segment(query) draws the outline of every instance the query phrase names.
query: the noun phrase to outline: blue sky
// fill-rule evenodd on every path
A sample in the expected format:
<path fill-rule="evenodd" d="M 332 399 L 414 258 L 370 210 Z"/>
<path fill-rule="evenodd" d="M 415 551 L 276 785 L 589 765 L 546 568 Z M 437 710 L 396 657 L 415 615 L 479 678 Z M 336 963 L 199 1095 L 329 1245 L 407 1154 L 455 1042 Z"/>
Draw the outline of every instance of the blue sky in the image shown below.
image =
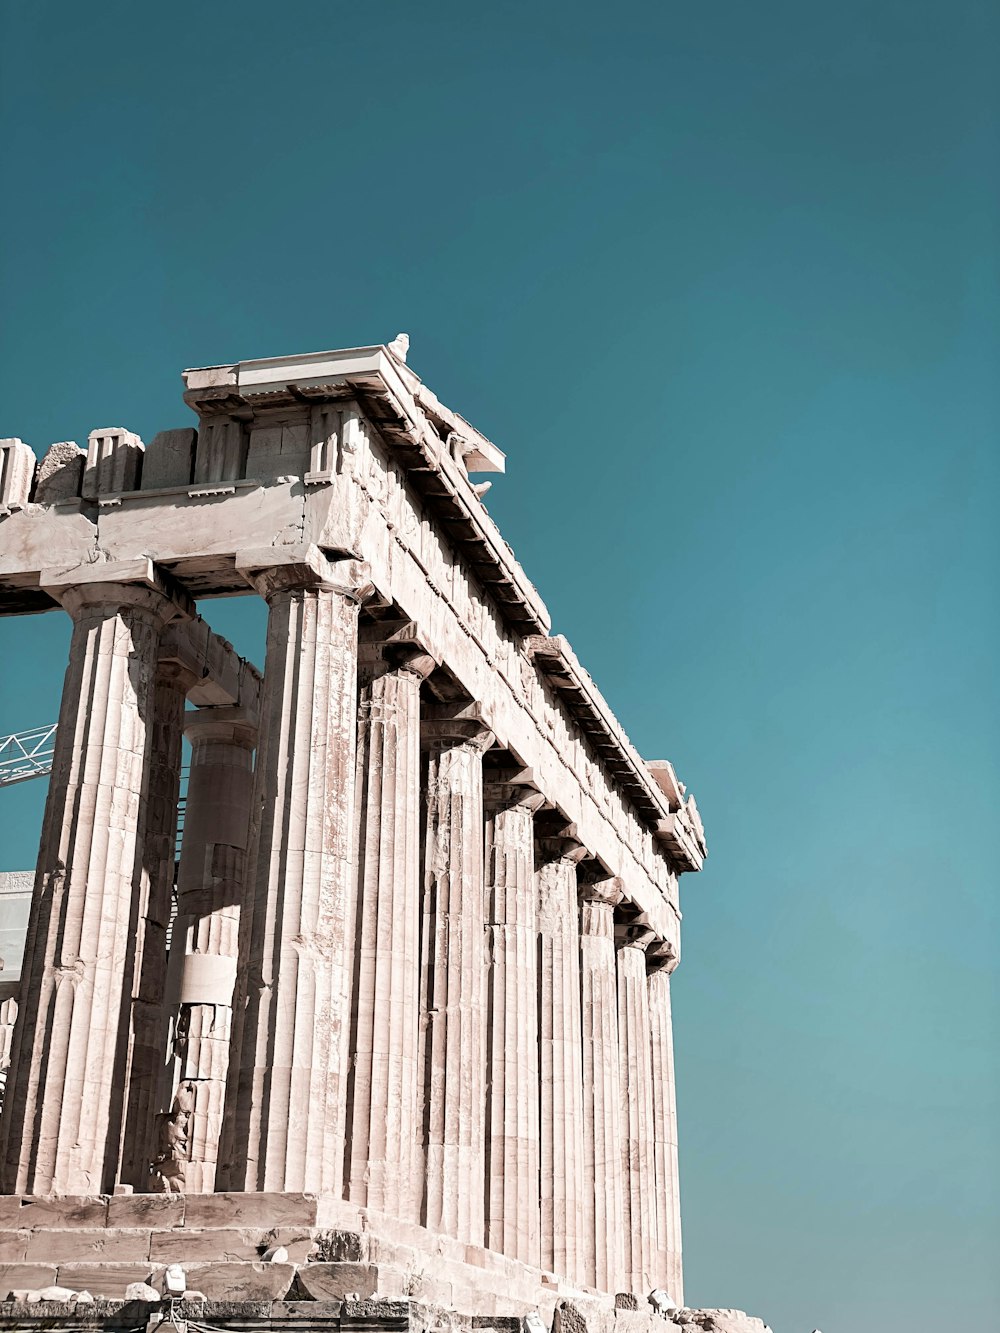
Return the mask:
<path fill-rule="evenodd" d="M 1 23 L 0 432 L 45 447 L 114 423 L 151 435 L 188 421 L 178 373 L 185 366 L 387 340 L 408 330 L 413 368 L 509 455 L 487 503 L 566 634 L 645 756 L 670 758 L 701 803 L 712 853 L 703 874 L 684 881 L 684 961 L 674 980 L 688 1302 L 750 1308 L 781 1333 L 909 1333 L 988 1318 L 1000 1298 L 1000 1107 L 996 810 L 1000 801 L 997 654 L 1000 199 L 1000 10 L 975 1 L 571 5 L 343 4 L 78 5 L 8 0 Z M 55 614 L 0 623 L 0 733 L 55 719 L 69 620 Z M 45 791 L 38 781 L 2 794 L 0 856 L 10 869 L 33 864 Z M 246 599 L 203 607 L 235 644 L 261 661 L 261 607 Z"/>

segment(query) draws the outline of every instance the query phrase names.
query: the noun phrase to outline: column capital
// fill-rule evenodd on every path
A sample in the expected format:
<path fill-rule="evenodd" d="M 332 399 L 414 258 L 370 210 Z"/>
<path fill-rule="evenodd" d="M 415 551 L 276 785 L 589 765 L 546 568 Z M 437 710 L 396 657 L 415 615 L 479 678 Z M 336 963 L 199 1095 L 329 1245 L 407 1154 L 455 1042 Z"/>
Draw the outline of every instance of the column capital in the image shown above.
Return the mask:
<path fill-rule="evenodd" d="M 654 930 L 647 926 L 637 922 L 615 922 L 615 944 L 618 949 L 634 948 L 645 952 L 658 942 L 658 938 Z"/>
<path fill-rule="evenodd" d="M 534 781 L 532 770 L 523 766 L 510 765 L 484 771 L 484 804 L 487 814 L 493 814 L 505 809 L 520 807 L 534 813 L 545 805 L 546 800 Z"/>
<path fill-rule="evenodd" d="M 338 592 L 360 603 L 374 594 L 368 562 L 351 559 L 331 560 L 314 543 L 282 547 L 268 547 L 245 550 L 237 556 L 236 569 L 266 602 L 283 593 L 313 588 L 323 588 Z"/>
<path fill-rule="evenodd" d="M 158 659 L 156 669 L 156 681 L 170 686 L 185 695 L 200 678 L 187 666 L 175 660 Z"/>
<path fill-rule="evenodd" d="M 127 561 L 111 561 L 85 565 L 49 567 L 40 572 L 39 587 L 62 605 L 74 618 L 90 607 L 132 606 L 150 611 L 165 625 L 173 621 L 192 619 L 196 613 L 193 601 L 186 592 L 148 558 Z"/>
<path fill-rule="evenodd" d="M 605 875 L 601 878 L 591 877 L 593 873 L 585 873 L 579 889 L 580 901 L 584 903 L 594 903 L 614 908 L 623 900 L 624 895 L 622 880 L 618 877 Z"/>
<path fill-rule="evenodd" d="M 675 946 L 668 941 L 657 939 L 647 948 L 647 972 L 651 974 L 655 973 L 672 974 L 679 962 L 679 955 Z"/>
<path fill-rule="evenodd" d="M 570 833 L 540 836 L 537 840 L 540 863 L 547 863 L 559 861 L 567 862 L 575 867 L 590 855 L 586 846 Z"/>
<path fill-rule="evenodd" d="M 483 717 L 478 703 L 462 704 L 431 705 L 424 710 L 421 721 L 421 731 L 422 741 L 439 749 L 465 745 L 481 754 L 490 748 L 495 738 L 487 722 Z"/>
<path fill-rule="evenodd" d="M 252 750 L 257 745 L 258 719 L 255 711 L 235 706 L 206 706 L 186 714 L 184 720 L 184 734 L 191 743 L 215 740 L 239 745 Z"/>
<path fill-rule="evenodd" d="M 401 640 L 394 635 L 380 640 L 371 632 L 378 627 L 366 626 L 365 632 L 359 635 L 358 659 L 360 672 L 369 673 L 372 678 L 391 672 L 410 677 L 421 683 L 429 677 L 440 663 L 416 638 Z"/>

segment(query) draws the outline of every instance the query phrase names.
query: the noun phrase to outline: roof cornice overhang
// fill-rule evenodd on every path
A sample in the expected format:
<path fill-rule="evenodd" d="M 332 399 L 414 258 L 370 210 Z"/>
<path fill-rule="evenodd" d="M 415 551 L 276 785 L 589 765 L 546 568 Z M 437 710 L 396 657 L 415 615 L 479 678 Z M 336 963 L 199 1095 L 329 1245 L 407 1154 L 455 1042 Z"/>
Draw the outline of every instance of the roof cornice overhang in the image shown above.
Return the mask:
<path fill-rule="evenodd" d="M 400 364 L 384 345 L 340 351 L 265 359 L 184 371 L 185 400 L 202 418 L 221 415 L 251 417 L 261 409 L 354 398 L 391 447 L 407 475 L 508 622 L 520 635 L 546 634 L 552 625 L 546 606 L 515 559 L 469 480 L 466 471 L 503 471 L 504 455 L 461 417 L 443 407 L 408 368 Z M 465 461 L 455 460 L 457 450 Z"/>

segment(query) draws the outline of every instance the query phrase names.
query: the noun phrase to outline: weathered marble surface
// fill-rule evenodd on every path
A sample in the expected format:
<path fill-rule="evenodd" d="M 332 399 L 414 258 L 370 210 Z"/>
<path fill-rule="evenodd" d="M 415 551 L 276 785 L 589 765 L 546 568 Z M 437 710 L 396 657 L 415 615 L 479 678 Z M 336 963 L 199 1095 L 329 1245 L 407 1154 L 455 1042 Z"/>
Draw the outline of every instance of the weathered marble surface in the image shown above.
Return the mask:
<path fill-rule="evenodd" d="M 57 1277 L 143 1283 L 172 1258 L 193 1266 L 208 1295 L 283 1300 L 313 1245 L 315 1295 L 425 1296 L 441 1306 L 499 1318 L 554 1307 L 567 1293 L 624 1327 L 654 1285 L 680 1299 L 682 1277 L 669 975 L 680 954 L 679 876 L 700 868 L 706 848 L 698 809 L 667 761 L 644 764 L 487 515 L 469 470 L 502 471 L 500 451 L 431 393 L 405 363 L 406 339 L 390 345 L 186 372 L 187 397 L 199 428 L 160 432 L 149 447 L 122 427 L 91 432 L 86 452 L 63 442 L 36 458 L 20 441 L 4 441 L 0 477 L 0 614 L 65 606 L 75 624 L 33 903 L 3 1123 L 3 1188 L 46 1195 L 162 1189 L 104 1203 L 26 1204 L 0 1247 L 14 1265 L 48 1264 Z M 196 615 L 196 599 L 234 593 L 264 597 L 270 614 L 263 679 Z M 181 728 L 194 744 L 177 884 L 174 869 Z M 42 1246 L 46 1217 L 66 1219 L 77 1209 L 99 1235 Z M 266 1266 L 253 1233 L 265 1225 L 289 1258 Z"/>

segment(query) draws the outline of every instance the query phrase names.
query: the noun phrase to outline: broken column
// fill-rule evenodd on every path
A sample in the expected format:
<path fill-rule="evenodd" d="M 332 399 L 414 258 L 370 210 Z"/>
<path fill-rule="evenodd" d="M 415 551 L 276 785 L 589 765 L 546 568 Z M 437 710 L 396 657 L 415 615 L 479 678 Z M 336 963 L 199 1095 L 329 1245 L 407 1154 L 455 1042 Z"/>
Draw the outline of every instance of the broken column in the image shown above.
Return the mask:
<path fill-rule="evenodd" d="M 3 1116 L 3 1187 L 6 1192 L 30 1194 L 95 1194 L 112 1190 L 118 1165 L 118 1136 L 125 1094 L 128 1019 L 132 990 L 136 920 L 133 884 L 136 876 L 160 630 L 178 608 L 160 587 L 112 582 L 56 583 L 42 581 L 73 618 L 73 634 L 61 705 L 22 975 L 20 1012 Z M 94 578 L 110 578 L 113 565 L 94 566 Z"/>
<path fill-rule="evenodd" d="M 536 1267 L 540 1263 L 539 1160 L 537 902 L 534 875 L 534 813 L 545 800 L 532 786 L 493 780 L 487 785 L 486 857 L 487 947 L 489 952 L 488 993 L 486 1160 L 486 1247 Z"/>
<path fill-rule="evenodd" d="M 577 863 L 585 854 L 582 845 L 569 836 L 540 838 L 537 870 L 539 963 L 540 1159 L 540 1267 L 579 1284 L 585 1280 L 583 1251 L 584 1161 L 581 983 Z"/>
<path fill-rule="evenodd" d="M 580 919 L 582 1022 L 584 1195 L 583 1224 L 584 1271 L 587 1284 L 611 1292 L 618 1290 L 623 1274 L 621 1159 L 621 1120 L 616 960 L 614 937 L 614 908 L 622 897 L 619 879 L 605 877 L 582 886 Z"/>
<path fill-rule="evenodd" d="M 358 727 L 357 858 L 358 906 L 347 1123 L 347 1197 L 362 1205 L 416 1220 L 422 1197 L 420 1141 L 418 1046 L 420 981 L 420 687 L 435 662 L 416 647 L 365 644 L 359 665 L 360 695 Z"/>
<path fill-rule="evenodd" d="M 676 1103 L 670 989 L 671 973 L 677 961 L 676 954 L 671 951 L 664 956 L 649 958 L 650 969 L 647 982 L 651 1039 L 651 1066 L 653 1097 L 653 1124 L 657 1249 L 656 1285 L 664 1287 L 678 1306 L 683 1306 L 683 1282 Z"/>
<path fill-rule="evenodd" d="M 484 1240 L 484 1201 L 482 1188 L 485 1166 L 486 957 L 483 890 L 484 860 L 482 755 L 494 739 L 473 706 L 446 717 L 441 709 L 424 721 L 423 732 L 429 748 L 426 790 L 427 807 L 422 906 L 421 1011 L 421 1053 L 425 1116 L 425 1190 L 423 1219 L 425 1226 L 479 1246 Z"/>
<path fill-rule="evenodd" d="M 226 1116 L 225 1098 L 229 1060 L 240 913 L 244 895 L 246 850 L 248 844 L 257 717 L 250 709 L 234 706 L 203 707 L 187 716 L 184 729 L 192 748 L 177 885 L 177 915 L 173 925 L 167 993 L 168 1021 L 160 1032 L 167 1051 L 160 1087 L 160 1118 L 152 1155 L 154 1180 L 144 1188 L 162 1186 L 194 1193 L 214 1190 L 219 1145 Z M 190 1104 L 182 1142 L 175 1139 L 174 1103 L 182 1084 Z"/>
<path fill-rule="evenodd" d="M 652 931 L 641 925 L 621 925 L 616 932 L 618 964 L 618 1021 L 620 1052 L 621 1124 L 621 1156 L 623 1208 L 624 1274 L 627 1291 L 646 1294 L 654 1284 L 654 1258 L 656 1250 L 656 1214 L 654 1184 L 653 1109 L 650 1030 L 646 973 L 646 950 L 655 938 Z"/>
<path fill-rule="evenodd" d="M 349 562 L 333 563 L 312 547 L 247 555 L 241 568 L 268 603 L 269 613 L 260 738 L 254 783 L 255 830 L 250 852 L 248 903 L 240 925 L 239 976 L 227 1105 L 228 1115 L 221 1176 L 227 1189 L 340 1193 L 343 1179 L 347 1043 L 350 1021 L 350 980 L 355 948 L 352 856 L 357 714 L 357 649 L 359 600 L 368 591 L 361 568 Z"/>

